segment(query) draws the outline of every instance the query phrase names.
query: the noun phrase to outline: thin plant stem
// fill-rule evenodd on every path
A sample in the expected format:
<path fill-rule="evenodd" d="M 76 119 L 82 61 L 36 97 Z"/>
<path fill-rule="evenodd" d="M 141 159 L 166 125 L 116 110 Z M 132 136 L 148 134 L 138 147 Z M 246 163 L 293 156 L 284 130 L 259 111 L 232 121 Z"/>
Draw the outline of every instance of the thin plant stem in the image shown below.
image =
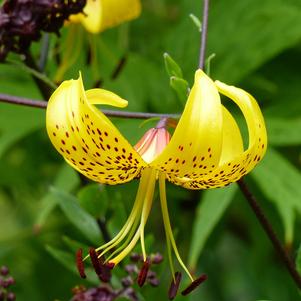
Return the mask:
<path fill-rule="evenodd" d="M 38 66 L 40 71 L 43 72 L 45 69 L 47 62 L 49 52 L 50 42 L 50 35 L 49 33 L 45 33 L 42 39 L 41 51 L 40 54 Z"/>
<path fill-rule="evenodd" d="M 203 3 L 203 12 L 202 25 L 201 38 L 201 42 L 199 58 L 199 67 L 200 69 L 204 69 L 205 63 L 206 50 L 207 42 L 208 23 L 209 11 L 209 0 L 204 0 Z"/>
<path fill-rule="evenodd" d="M 263 211 L 255 197 L 251 192 L 246 184 L 242 178 L 237 182 L 239 186 L 241 191 L 245 197 L 256 216 L 259 222 L 269 238 L 273 245 L 275 249 L 284 263 L 292 278 L 301 290 L 301 277 L 297 271 L 294 263 L 290 257 L 287 253 L 281 242 L 278 238 L 271 224 L 265 215 Z"/>
<path fill-rule="evenodd" d="M 102 111 L 106 116 L 122 118 L 133 119 L 139 119 L 160 118 L 177 119 L 181 116 L 178 114 L 166 114 L 152 113 L 138 112 L 107 110 L 102 110 Z M 0 102 L 2 102 L 19 105 L 27 106 L 37 108 L 46 109 L 47 105 L 47 102 L 45 101 L 31 99 L 15 96 L 13 96 L 5 94 L 0 94 Z"/>

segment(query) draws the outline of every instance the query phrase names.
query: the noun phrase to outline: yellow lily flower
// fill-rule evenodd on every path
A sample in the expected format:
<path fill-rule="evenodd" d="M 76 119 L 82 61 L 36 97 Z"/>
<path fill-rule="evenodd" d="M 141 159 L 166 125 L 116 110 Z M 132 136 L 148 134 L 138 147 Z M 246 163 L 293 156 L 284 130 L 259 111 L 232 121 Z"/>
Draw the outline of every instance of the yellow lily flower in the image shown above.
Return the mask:
<path fill-rule="evenodd" d="M 159 180 L 160 199 L 170 264 L 172 274 L 175 276 L 171 251 L 173 251 L 179 263 L 193 281 L 192 277 L 179 254 L 172 231 L 167 206 L 165 181 L 169 181 L 188 189 L 204 189 L 222 187 L 236 181 L 253 169 L 262 158 L 266 150 L 267 138 L 264 120 L 256 100 L 244 90 L 217 81 L 213 82 L 202 70 L 196 70 L 195 80 L 182 115 L 171 138 L 162 121 L 156 128 L 151 128 L 133 148 L 105 115 L 93 105 L 104 104 L 124 108 L 128 102 L 111 92 L 100 89 L 84 90 L 82 79 L 66 81 L 61 84 L 50 98 L 47 110 L 47 129 L 49 137 L 57 150 L 71 166 L 91 180 L 110 185 L 121 184 L 140 177 L 140 182 L 133 208 L 123 228 L 111 241 L 96 249 L 100 257 L 114 248 L 114 252 L 106 259 L 109 264 L 115 265 L 128 255 L 140 239 L 144 261 L 148 260 L 144 243 L 144 228 L 151 210 L 156 181 Z M 247 124 L 249 135 L 248 147 L 244 150 L 243 143 L 239 128 L 232 115 L 221 103 L 220 94 L 224 95 L 234 102 L 242 112 Z"/>
<path fill-rule="evenodd" d="M 92 33 L 98 33 L 108 28 L 113 27 L 119 24 L 133 19 L 139 16 L 141 12 L 141 5 L 140 0 L 87 0 L 86 6 L 84 8 L 83 13 L 78 14 L 70 16 L 70 21 L 75 23 L 80 22 L 84 26 L 86 30 Z"/>

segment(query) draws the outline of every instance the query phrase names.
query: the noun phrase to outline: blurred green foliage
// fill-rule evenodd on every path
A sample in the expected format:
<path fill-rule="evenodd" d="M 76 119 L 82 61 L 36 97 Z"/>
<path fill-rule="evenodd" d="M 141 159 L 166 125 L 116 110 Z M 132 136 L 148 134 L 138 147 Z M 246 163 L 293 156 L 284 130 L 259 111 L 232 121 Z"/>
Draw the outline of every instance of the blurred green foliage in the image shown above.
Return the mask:
<path fill-rule="evenodd" d="M 87 282 L 81 281 L 75 273 L 74 252 L 80 244 L 86 250 L 90 244 L 101 245 L 102 239 L 95 218 L 105 220 L 111 235 L 117 232 L 124 222 L 133 202 L 138 183 L 137 181 L 124 185 L 104 188 L 94 184 L 85 184 L 63 161 L 49 142 L 45 129 L 45 111 L 38 109 L 28 108 L 0 103 L 0 264 L 8 265 L 17 281 L 16 290 L 18 300 L 43 301 L 70 299 L 72 287 L 79 283 L 95 283 L 95 276 L 90 270 Z M 246 179 L 293 257 L 299 252 L 297 263 L 300 272 L 300 263 L 301 189 L 300 156 L 301 134 L 301 0 L 217 0 L 211 2 L 207 55 L 216 54 L 210 68 L 212 77 L 242 87 L 255 96 L 263 110 L 268 130 L 270 146 L 264 160 Z M 87 89 L 101 81 L 103 87 L 119 94 L 129 101 L 129 110 L 173 113 L 181 112 L 187 88 L 185 79 L 191 84 L 198 60 L 200 33 L 188 14 L 201 15 L 201 1 L 183 0 L 144 0 L 141 18 L 93 37 L 82 32 L 82 48 L 76 61 L 64 75 L 64 79 L 75 78 L 81 69 Z M 254 300 L 293 301 L 301 299 L 298 292 L 250 209 L 234 184 L 230 188 L 198 193 L 168 185 L 168 198 L 173 226 L 177 232 L 177 240 L 184 257 L 198 273 L 206 272 L 210 279 L 188 300 L 225 301 L 245 301 Z M 0 69 L 0 92 L 32 98 L 42 98 L 29 74 L 15 65 L 1 64 Z M 156 198 L 153 213 L 146 228 L 146 233 L 152 232 L 156 240 L 149 236 L 149 249 L 165 253 L 165 241 L 158 202 Z M 142 121 L 113 119 L 116 124 L 131 143 L 136 143 L 150 124 L 139 127 Z M 166 300 L 166 289 L 171 279 L 164 264 L 159 272 L 162 284 L 156 289 L 146 287 L 140 290 L 146 300 Z M 57 45 L 66 43 L 68 28 L 63 28 L 61 37 L 51 36 L 51 45 L 45 73 L 53 80 L 58 67 L 55 57 Z M 122 58 L 126 59 L 124 67 L 116 78 L 113 73 Z M 88 49 L 92 44 L 97 51 L 87 64 Z M 41 43 L 34 43 L 33 55 L 38 60 Z M 169 53 L 171 59 L 162 59 L 165 52 Z M 12 59 L 18 60 L 18 56 L 12 55 Z M 180 296 L 175 300 L 186 300 Z"/>

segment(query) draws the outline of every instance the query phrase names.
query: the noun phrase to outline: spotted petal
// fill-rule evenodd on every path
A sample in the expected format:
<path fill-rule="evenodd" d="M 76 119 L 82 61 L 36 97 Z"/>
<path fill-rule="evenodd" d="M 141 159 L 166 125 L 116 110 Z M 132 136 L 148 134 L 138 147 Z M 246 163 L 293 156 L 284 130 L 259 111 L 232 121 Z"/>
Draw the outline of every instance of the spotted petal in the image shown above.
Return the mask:
<path fill-rule="evenodd" d="M 47 110 L 47 116 L 46 121 L 48 134 L 53 144 L 66 161 L 72 166 L 87 177 L 98 182 L 112 185 L 126 182 L 138 176 L 142 167 L 146 165 L 139 155 L 135 150 L 114 126 L 109 119 L 94 106 L 90 103 L 108 104 L 120 106 L 125 106 L 127 102 L 118 96 L 108 91 L 94 89 L 86 92 L 85 93 L 81 77 L 77 80 L 72 80 L 63 82 L 50 98 Z M 88 101 L 91 96 L 91 103 Z"/>
<path fill-rule="evenodd" d="M 226 153 L 222 154 L 220 164 L 210 175 L 206 175 L 195 181 L 183 183 L 184 187 L 192 189 L 209 188 L 221 187 L 238 180 L 244 175 L 252 170 L 264 156 L 267 145 L 267 137 L 265 125 L 263 117 L 259 107 L 255 99 L 249 94 L 243 90 L 233 86 L 229 86 L 223 83 L 216 81 L 216 85 L 220 93 L 226 96 L 235 102 L 242 112 L 247 123 L 249 135 L 249 144 L 246 150 L 240 152 L 239 147 L 234 149 L 233 144 L 234 141 L 241 141 L 240 135 L 237 131 L 234 121 L 230 114 L 223 115 L 229 120 L 223 123 L 229 128 L 226 130 L 228 134 L 224 133 L 224 138 L 230 140 L 227 144 L 225 149 Z M 231 156 L 228 156 L 230 148 L 234 151 Z"/>
<path fill-rule="evenodd" d="M 82 14 L 73 15 L 71 18 L 71 22 L 81 22 L 86 29 L 88 31 L 92 33 L 98 33 L 108 28 L 113 27 L 121 23 L 138 17 L 141 11 L 141 5 L 140 0 L 87 0 L 87 3 L 84 9 L 84 13 Z"/>
<path fill-rule="evenodd" d="M 175 178 L 182 178 L 184 182 L 196 179 L 216 168 L 220 160 L 222 145 L 222 137 L 223 133 L 222 124 L 222 107 L 220 97 L 213 81 L 202 71 L 198 70 L 195 75 L 195 82 L 188 99 L 183 113 L 172 137 L 169 143 L 161 155 L 151 163 L 151 165 L 165 172 L 168 180 L 177 183 Z"/>

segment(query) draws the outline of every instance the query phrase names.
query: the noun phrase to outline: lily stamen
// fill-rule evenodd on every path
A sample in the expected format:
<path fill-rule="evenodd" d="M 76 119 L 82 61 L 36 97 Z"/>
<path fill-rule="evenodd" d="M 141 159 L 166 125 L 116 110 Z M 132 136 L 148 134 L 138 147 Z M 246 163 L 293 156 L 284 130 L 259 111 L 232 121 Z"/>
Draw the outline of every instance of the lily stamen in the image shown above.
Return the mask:
<path fill-rule="evenodd" d="M 141 288 L 144 284 L 146 280 L 150 266 L 150 260 L 147 258 L 148 259 L 144 260 L 143 265 L 138 275 L 137 283 Z"/>
<path fill-rule="evenodd" d="M 176 297 L 179 287 L 182 278 L 182 274 L 180 272 L 176 272 L 173 276 L 171 284 L 168 292 L 168 296 L 170 300 L 172 300 Z"/>
<path fill-rule="evenodd" d="M 191 283 L 188 287 L 181 292 L 182 295 L 185 296 L 192 292 L 194 290 L 201 284 L 205 281 L 206 281 L 208 277 L 206 277 L 208 276 L 204 274 L 202 275 Z"/>
<path fill-rule="evenodd" d="M 85 279 L 86 277 L 84 264 L 83 259 L 83 251 L 80 247 L 76 253 L 76 265 L 79 273 L 81 277 L 81 278 Z"/>

